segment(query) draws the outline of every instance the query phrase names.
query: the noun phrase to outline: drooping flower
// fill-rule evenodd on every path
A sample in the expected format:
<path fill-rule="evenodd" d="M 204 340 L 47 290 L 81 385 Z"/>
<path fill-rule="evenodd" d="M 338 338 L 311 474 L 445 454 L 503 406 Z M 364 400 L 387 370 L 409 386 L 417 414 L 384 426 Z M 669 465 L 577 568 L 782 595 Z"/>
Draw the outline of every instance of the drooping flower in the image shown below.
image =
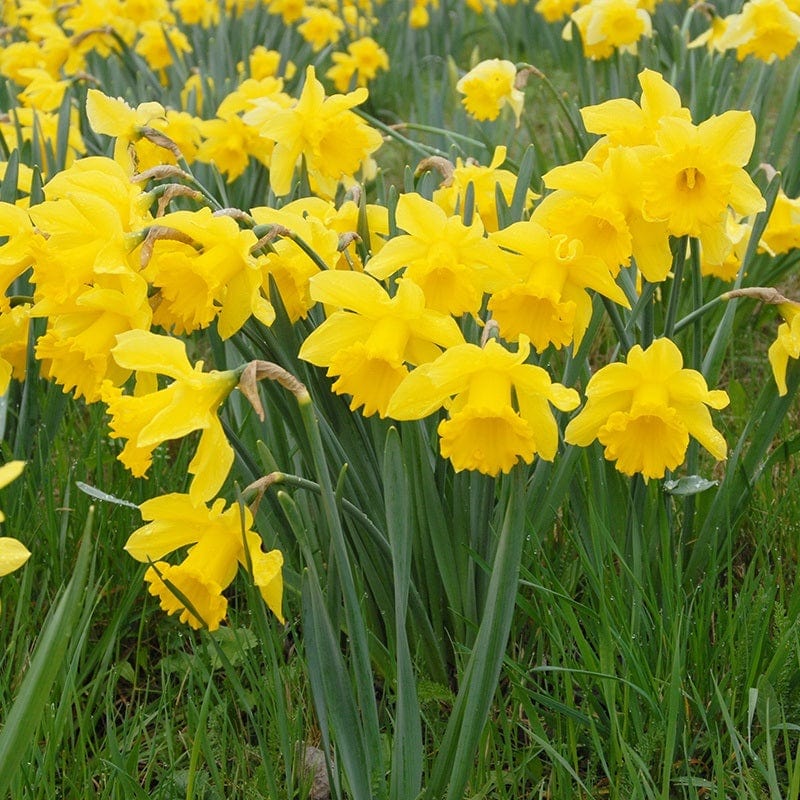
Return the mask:
<path fill-rule="evenodd" d="M 666 470 L 674 470 L 683 463 L 691 436 L 718 460 L 726 459 L 727 447 L 724 437 L 713 425 L 708 407 L 720 410 L 728 405 L 728 394 L 722 390 L 709 390 L 705 378 L 696 370 L 684 368 L 681 352 L 671 340 L 661 337 L 644 350 L 637 344 L 628 352 L 627 363 L 614 363 L 601 368 L 590 379 L 586 389 L 587 404 L 564 430 L 567 443 L 585 447 L 596 439 L 604 446 L 606 459 L 615 463 L 617 469 L 627 475 L 642 474 L 645 479 L 664 477 Z"/>
<path fill-rule="evenodd" d="M 309 279 L 319 272 L 319 267 L 314 259 L 290 236 L 280 236 L 272 242 L 271 252 L 260 257 L 263 273 L 262 292 L 269 294 L 270 280 L 274 281 L 289 319 L 293 322 L 306 317 L 308 311 L 315 303 L 309 292 Z M 251 208 L 252 218 L 260 225 L 276 225 L 285 227 L 291 234 L 296 235 L 330 268 L 334 268 L 339 256 L 338 248 L 339 236 L 308 209 L 315 205 L 328 205 L 320 198 L 305 198 L 290 203 L 277 210 L 266 207 Z"/>
<path fill-rule="evenodd" d="M 225 340 L 238 331 L 252 315 L 268 327 L 275 319 L 274 309 L 262 292 L 263 272 L 257 260 L 250 252 L 258 241 L 251 230 L 242 230 L 233 218 L 223 215 L 215 216 L 207 206 L 194 211 L 174 211 L 160 218 L 161 227 L 176 232 L 183 237 L 183 244 L 165 238 L 163 250 L 160 241 L 156 242 L 144 274 L 152 284 L 160 288 L 163 307 L 159 307 L 159 320 L 162 325 L 180 330 L 193 330 L 206 324 L 216 315 L 220 334 Z"/>
<path fill-rule="evenodd" d="M 362 407 L 365 417 L 377 413 L 383 418 L 393 392 L 408 373 L 407 364 L 417 365 L 436 358 L 443 348 L 463 342 L 463 337 L 453 318 L 427 307 L 422 290 L 410 280 L 399 279 L 395 296 L 391 298 L 382 286 L 368 274 L 335 270 L 316 274 L 309 280 L 312 299 L 335 309 L 324 322 L 307 337 L 300 350 L 300 358 L 328 369 L 327 375 L 338 377 L 332 388 L 337 394 L 351 394 L 351 411 Z"/>
<path fill-rule="evenodd" d="M 139 104 L 134 110 L 124 100 L 107 96 L 97 89 L 90 89 L 87 94 L 86 113 L 90 126 L 97 133 L 115 137 L 114 160 L 127 169 L 132 165 L 127 152 L 130 145 L 140 141 L 145 131 L 156 118 L 165 118 L 165 109 L 159 102 L 147 102 Z"/>
<path fill-rule="evenodd" d="M 441 455 L 451 461 L 456 471 L 475 470 L 490 475 L 508 472 L 520 461 L 530 464 L 536 454 L 546 460 L 553 460 L 558 446 L 558 428 L 550 405 L 566 412 L 576 408 L 579 402 L 578 392 L 551 381 L 547 372 L 540 367 L 525 363 L 530 351 L 528 338 L 521 335 L 517 353 L 510 352 L 491 338 L 483 348 L 468 342 L 449 348 L 434 361 L 413 369 L 393 395 L 388 408 L 388 416 L 401 420 L 420 419 L 446 405 L 449 417 L 438 425 Z"/>
<path fill-rule="evenodd" d="M 173 493 L 146 501 L 139 507 L 146 524 L 132 533 L 125 546 L 126 551 L 138 561 L 153 563 L 145 574 L 150 593 L 159 598 L 161 607 L 169 615 L 180 613 L 180 620 L 195 629 L 206 627 L 212 631 L 218 629 L 227 612 L 227 600 L 222 593 L 233 580 L 239 565 L 251 571 L 251 577 L 271 611 L 282 623 L 282 572 L 283 556 L 279 550 L 263 551 L 261 537 L 252 530 L 253 518 L 249 508 L 232 505 L 225 510 L 225 500 L 217 498 L 210 508 L 203 504 L 196 504 L 189 495 Z M 173 565 L 162 560 L 168 553 L 190 545 L 188 556 L 179 564 Z M 172 592 L 173 587 L 182 597 Z"/>
<path fill-rule="evenodd" d="M 498 59 L 490 59 L 481 62 L 462 77 L 456 85 L 456 90 L 464 96 L 462 103 L 469 114 L 477 120 L 496 120 L 504 106 L 509 105 L 515 114 L 516 124 L 519 125 L 524 103 L 524 93 L 515 86 L 517 73 L 516 66 L 510 61 Z"/>
<path fill-rule="evenodd" d="M 197 449 L 187 471 L 194 476 L 188 493 L 194 503 L 206 502 L 217 494 L 232 466 L 234 455 L 216 412 L 238 383 L 238 374 L 234 370 L 203 372 L 203 362 L 199 361 L 192 367 L 188 360 L 183 340 L 135 329 L 119 335 L 111 354 L 121 368 L 137 372 L 137 381 L 153 386 L 156 375 L 166 375 L 174 380 L 168 387 L 130 396 L 108 383 L 103 386 L 102 398 L 108 405 L 112 438 L 123 438 L 128 440 L 118 458 L 136 476 L 143 476 L 151 465 L 153 449 L 165 441 L 180 438 L 199 429 L 201 434 Z"/>

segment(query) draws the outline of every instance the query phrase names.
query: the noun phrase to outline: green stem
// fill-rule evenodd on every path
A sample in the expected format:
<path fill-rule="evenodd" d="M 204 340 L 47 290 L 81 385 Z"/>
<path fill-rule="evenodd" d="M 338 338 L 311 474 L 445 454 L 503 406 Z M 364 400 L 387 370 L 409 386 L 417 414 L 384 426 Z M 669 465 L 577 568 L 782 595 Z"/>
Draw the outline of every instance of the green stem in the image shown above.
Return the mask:
<path fill-rule="evenodd" d="M 619 340 L 620 346 L 625 354 L 631 349 L 632 342 L 616 304 L 611 300 L 602 296 L 602 300 Z"/>
<path fill-rule="evenodd" d="M 357 108 L 352 110 L 359 116 L 366 120 L 369 124 L 425 157 L 432 155 L 448 158 L 449 154 L 436 148 L 423 145 L 408 138 L 399 133 L 394 127 L 387 125 L 358 108 Z"/>
<path fill-rule="evenodd" d="M 688 236 L 682 236 L 674 242 L 675 249 L 673 255 L 673 259 L 672 270 L 673 276 L 668 303 L 664 331 L 664 335 L 670 339 L 674 336 L 674 332 L 678 308 L 686 255 Z"/>

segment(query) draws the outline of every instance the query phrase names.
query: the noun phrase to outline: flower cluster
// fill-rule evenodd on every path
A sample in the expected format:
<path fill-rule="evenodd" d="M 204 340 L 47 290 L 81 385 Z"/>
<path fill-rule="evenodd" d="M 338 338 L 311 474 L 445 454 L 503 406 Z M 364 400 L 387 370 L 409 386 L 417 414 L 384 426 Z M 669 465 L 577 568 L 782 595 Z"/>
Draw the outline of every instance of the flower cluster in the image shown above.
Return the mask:
<path fill-rule="evenodd" d="M 130 536 L 125 549 L 147 567 L 143 578 L 163 609 L 194 628 L 218 629 L 228 612 L 224 593 L 241 566 L 276 617 L 282 621 L 282 554 L 266 550 L 251 509 L 222 497 L 235 460 L 223 423 L 226 403 L 238 386 L 247 397 L 246 366 L 208 371 L 183 340 L 212 328 L 224 343 L 255 326 L 271 326 L 279 315 L 305 334 L 298 357 L 323 370 L 353 411 L 407 422 L 434 415 L 440 453 L 454 468 L 496 476 L 537 459 L 555 460 L 560 447 L 599 444 L 620 473 L 658 480 L 683 464 L 691 438 L 721 461 L 728 449 L 710 414 L 728 404 L 725 391 L 710 389 L 700 372 L 687 368 L 669 330 L 659 338 L 643 332 L 644 346 L 625 341 L 637 325 L 622 326 L 623 359 L 561 384 L 552 374 L 587 348 L 598 310 L 636 310 L 646 284 L 663 284 L 690 237 L 700 242 L 703 272 L 728 281 L 739 274 L 755 214 L 766 204 L 747 170 L 756 130 L 750 113 L 731 110 L 696 123 L 675 90 L 654 70 L 640 73 L 641 100 L 616 99 L 581 109 L 583 125 L 597 139 L 584 158 L 547 171 L 543 199 L 516 178 L 504 144 L 487 151 L 485 161 L 436 153 L 416 169 L 441 173 L 440 185 L 423 182 L 379 204 L 364 199 L 388 125 L 370 119 L 362 108 L 389 65 L 369 0 L 337 4 L 273 0 L 259 5 L 297 33 L 316 65 L 296 65 L 279 52 L 257 45 L 222 86 L 198 67 L 173 94 L 181 102 L 129 102 L 92 86 L 86 92 L 84 139 L 71 93 L 93 61 L 121 51 L 138 54 L 166 84 L 202 38 L 186 32 L 218 24 L 220 5 L 179 0 L 149 4 L 76 2 L 55 7 L 33 0 L 3 8 L 4 27 L 27 36 L 0 49 L 0 69 L 19 105 L 0 128 L 9 148 L 39 148 L 45 177 L 19 168 L 17 202 L 0 202 L 0 392 L 24 376 L 30 341 L 42 375 L 89 403 L 104 402 L 121 463 L 137 478 L 148 475 L 155 451 L 166 442 L 193 436 L 185 487 L 141 504 L 143 525 Z M 567 19 L 564 37 L 579 36 L 588 59 L 606 59 L 652 35 L 654 4 L 638 0 L 538 1 L 537 10 L 552 21 Z M 783 57 L 795 46 L 800 19 L 779 0 L 752 0 L 699 43 L 765 58 Z M 473 120 L 493 122 L 506 112 L 521 129 L 528 65 L 476 56 L 451 93 Z M 799 243 L 797 201 L 780 194 L 759 245 L 765 253 L 785 252 Z M 769 356 L 781 394 L 785 392 L 787 362 L 800 355 L 796 308 L 790 303 Z M 192 171 L 198 163 L 235 188 L 255 171 L 258 200 L 227 209 Z M 28 553 L 16 540 L 0 539 L 0 574 L 21 565 Z M 405 25 L 425 27 L 438 2 L 412 0 Z M 226 9 L 245 14 L 255 0 L 227 0 Z M 475 14 L 487 13 L 496 3 L 466 1 Z M 19 471 L 14 461 L 0 470 L 0 485 Z M 50 169 L 54 150 L 61 149 L 63 170 Z M 17 296 L 24 283 L 32 296 Z"/>
<path fill-rule="evenodd" d="M 800 10 L 796 3 L 788 3 L 783 0 L 748 0 L 743 5 L 740 12 L 723 17 L 712 15 L 710 28 L 692 42 L 690 46 L 697 47 L 704 45 L 715 51 L 735 50 L 737 59 L 741 61 L 751 55 L 760 60 L 768 62 L 786 58 L 794 51 L 800 39 Z"/>

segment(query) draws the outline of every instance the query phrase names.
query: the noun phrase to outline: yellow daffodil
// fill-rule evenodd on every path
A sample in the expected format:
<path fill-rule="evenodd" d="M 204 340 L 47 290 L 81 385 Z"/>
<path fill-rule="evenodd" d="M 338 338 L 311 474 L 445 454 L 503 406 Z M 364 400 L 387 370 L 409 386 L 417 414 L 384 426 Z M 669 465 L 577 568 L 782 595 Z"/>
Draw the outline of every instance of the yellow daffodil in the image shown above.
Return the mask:
<path fill-rule="evenodd" d="M 194 211 L 176 211 L 159 218 L 160 226 L 183 236 L 183 245 L 166 237 L 164 244 L 156 242 L 145 272 L 149 281 L 161 289 L 161 302 L 168 304 L 159 310 L 159 320 L 168 327 L 187 330 L 204 326 L 216 313 L 219 333 L 225 340 L 237 332 L 252 315 L 265 325 L 271 325 L 275 317 L 274 309 L 262 292 L 263 273 L 258 261 L 250 252 L 258 242 L 251 230 L 241 230 L 234 219 L 225 215 L 215 216 L 207 206 Z M 172 260 L 176 251 L 181 254 L 178 259 Z"/>
<path fill-rule="evenodd" d="M 40 150 L 35 155 L 37 163 L 48 164 L 48 148 L 55 152 L 58 141 L 61 115 L 26 107 L 19 106 L 0 116 L 0 133 L 4 139 L 9 153 L 16 149 L 22 149 L 25 144 L 38 141 Z M 80 125 L 78 109 L 72 108 L 69 115 L 70 121 L 68 129 L 65 165 L 69 166 L 73 164 L 78 156 L 84 154 L 86 149 L 80 130 Z"/>
<path fill-rule="evenodd" d="M 167 388 L 129 396 L 109 383 L 104 385 L 102 395 L 110 416 L 111 438 L 123 438 L 128 440 L 119 458 L 135 476 L 143 476 L 150 466 L 153 450 L 164 441 L 180 438 L 195 430 L 200 430 L 201 434 L 195 455 L 189 465 L 189 473 L 194 475 L 189 492 L 192 501 L 198 504 L 209 500 L 217 494 L 232 466 L 234 455 L 217 414 L 219 408 L 238 383 L 238 374 L 234 371 L 203 372 L 203 361 L 198 362 L 192 367 L 187 358 L 184 344 L 181 340 L 140 330 L 133 330 L 119 335 L 112 354 L 119 368 L 137 372 L 137 382 L 152 382 L 155 375 L 166 375 L 174 380 Z"/>
<path fill-rule="evenodd" d="M 7 390 L 11 379 L 24 380 L 26 373 L 29 338 L 30 320 L 30 304 L 15 306 L 7 311 L 0 313 L 0 394 L 4 394 Z"/>
<path fill-rule="evenodd" d="M 580 241 L 567 239 L 564 235 L 553 236 L 534 220 L 516 223 L 491 235 L 491 239 L 507 251 L 506 260 L 513 276 L 490 296 L 488 307 L 499 326 L 502 336 L 508 340 L 529 339 L 539 353 L 551 345 L 557 348 L 574 343 L 579 346 L 591 318 L 593 302 L 586 289 L 591 289 L 626 307 L 628 303 L 621 289 L 614 281 L 611 273 L 602 260 L 584 252 Z"/>
<path fill-rule="evenodd" d="M 249 165 L 251 156 L 256 156 L 266 166 L 270 165 L 272 144 L 264 140 L 257 128 L 243 121 L 242 117 L 236 114 L 231 114 L 226 117 L 200 121 L 199 125 L 202 141 L 197 151 L 197 160 L 204 163 L 213 163 L 226 177 L 229 182 L 234 180 L 243 174 Z"/>
<path fill-rule="evenodd" d="M 164 70 L 173 64 L 175 55 L 179 57 L 183 54 L 193 52 L 187 37 L 180 29 L 173 25 L 168 26 L 152 18 L 141 23 L 139 27 L 140 36 L 135 47 L 135 52 L 143 57 L 151 69 L 161 71 L 163 80 L 165 76 Z"/>
<path fill-rule="evenodd" d="M 736 57 L 741 61 L 751 54 L 763 61 L 770 62 L 776 59 L 784 59 L 794 50 L 800 40 L 800 15 L 782 0 L 749 0 L 742 5 L 741 13 L 725 17 L 725 28 L 718 40 L 718 47 L 728 49 L 736 49 Z"/>
<path fill-rule="evenodd" d="M 537 0 L 534 8 L 537 13 L 541 14 L 546 21 L 551 23 L 561 21 L 571 14 L 577 3 L 577 0 Z"/>
<path fill-rule="evenodd" d="M 25 89 L 19 94 L 19 99 L 22 104 L 28 107 L 47 112 L 54 112 L 59 109 L 70 82 L 66 80 L 57 80 L 45 69 L 36 68 L 20 70 L 21 76 L 24 80 Z"/>
<path fill-rule="evenodd" d="M 190 496 L 183 494 L 170 494 L 145 501 L 140 508 L 145 525 L 132 533 L 124 548 L 137 561 L 154 563 L 144 574 L 150 593 L 159 598 L 161 608 L 169 614 L 180 614 L 180 620 L 195 629 L 217 630 L 227 613 L 227 599 L 221 594 L 233 580 L 239 565 L 251 571 L 251 578 L 271 610 L 282 623 L 282 553 L 277 550 L 263 552 L 261 537 L 252 530 L 253 518 L 249 508 L 232 505 L 225 510 L 225 500 L 216 499 L 211 506 L 195 503 Z M 161 560 L 165 555 L 191 544 L 185 561 L 175 566 Z M 182 596 L 173 593 L 172 587 Z"/>
<path fill-rule="evenodd" d="M 338 377 L 332 388 L 337 394 L 351 394 L 350 410 L 362 407 L 365 417 L 377 413 L 384 418 L 391 394 L 408 373 L 407 363 L 418 364 L 437 358 L 442 348 L 463 342 L 463 337 L 453 318 L 426 307 L 424 295 L 418 286 L 406 279 L 399 279 L 395 296 L 391 298 L 380 284 L 365 273 L 338 271 L 320 272 L 310 279 L 310 291 L 313 299 L 336 309 L 327 320 L 307 337 L 300 350 L 299 357 L 311 363 L 328 368 L 327 375 Z"/>
<path fill-rule="evenodd" d="M 689 109 L 683 107 L 678 92 L 656 71 L 645 69 L 637 75 L 642 91 L 640 103 L 627 98 L 619 98 L 582 108 L 580 112 L 587 131 L 602 135 L 606 146 L 632 146 L 655 144 L 657 131 L 663 118 L 674 117 L 690 122 L 691 116 Z"/>
<path fill-rule="evenodd" d="M 581 242 L 585 253 L 598 257 L 602 260 L 612 275 L 616 276 L 622 266 L 628 266 L 632 254 L 633 242 L 631 232 L 620 204 L 609 192 L 592 197 L 583 197 L 561 189 L 548 194 L 537 206 L 531 218 L 554 235 L 561 234 Z"/>
<path fill-rule="evenodd" d="M 296 28 L 305 41 L 311 44 L 313 52 L 317 53 L 325 47 L 338 41 L 345 27 L 343 20 L 329 9 L 322 7 L 307 6 L 304 11 L 304 21 Z M 347 85 L 343 91 L 347 91 Z"/>
<path fill-rule="evenodd" d="M 366 265 L 366 271 L 380 278 L 387 278 L 403 268 L 405 277 L 410 278 L 423 289 L 429 307 L 457 316 L 466 313 L 478 313 L 484 293 L 494 291 L 500 287 L 507 272 L 503 255 L 496 245 L 485 237 L 482 221 L 476 216 L 468 227 L 464 224 L 459 216 L 449 216 L 436 204 L 415 193 L 406 193 L 399 198 L 396 210 L 396 224 L 407 232 L 388 241 L 383 247 Z"/>
<path fill-rule="evenodd" d="M 210 3 L 205 0 L 172 0 L 171 5 L 175 12 L 179 15 L 182 22 L 186 25 L 199 25 L 204 28 L 209 28 L 218 24 L 220 16 L 220 7 L 218 3 Z"/>
<path fill-rule="evenodd" d="M 90 89 L 87 94 L 86 113 L 91 128 L 97 133 L 115 137 L 114 159 L 126 169 L 131 165 L 130 158 L 127 153 L 129 145 L 141 139 L 144 129 L 151 127 L 154 119 L 165 117 L 165 109 L 159 102 L 147 102 L 139 104 L 134 110 L 124 100 L 107 96 L 97 89 Z"/>
<path fill-rule="evenodd" d="M 566 428 L 565 439 L 568 443 L 585 447 L 596 439 L 604 446 L 606 459 L 615 463 L 617 469 L 627 475 L 642 474 L 645 479 L 663 478 L 666 470 L 674 470 L 683 463 L 691 435 L 718 460 L 726 459 L 727 446 L 722 434 L 714 428 L 709 411 L 726 407 L 729 401 L 727 393 L 721 390 L 709 390 L 704 377 L 695 370 L 683 368 L 683 357 L 676 345 L 667 338 L 656 339 L 646 350 L 635 344 L 628 354 L 627 362 L 607 365 L 596 372 L 590 379 L 586 389 L 587 404 Z"/>
<path fill-rule="evenodd" d="M 41 236 L 35 229 L 26 210 L 13 204 L 0 202 L 0 236 L 8 239 L 0 247 L 0 311 L 7 311 L 10 307 L 7 293 L 12 283 L 32 265 L 35 259 L 35 245 L 42 241 Z"/>
<path fill-rule="evenodd" d="M 783 302 L 777 308 L 784 320 L 779 326 L 776 340 L 772 344 L 768 351 L 768 357 L 778 389 L 779 395 L 784 396 L 787 392 L 786 375 L 789 359 L 800 359 L 800 304 L 789 302 Z"/>
<path fill-rule="evenodd" d="M 269 50 L 262 45 L 258 45 L 250 52 L 247 62 L 250 77 L 259 80 L 269 77 L 276 77 L 282 73 L 286 79 L 291 79 L 295 73 L 295 65 L 291 62 L 286 62 L 282 71 L 281 64 L 284 57 L 278 50 Z"/>
<path fill-rule="evenodd" d="M 574 390 L 552 382 L 545 369 L 525 363 L 530 351 L 528 338 L 521 335 L 517 354 L 511 352 L 491 338 L 483 348 L 467 343 L 449 348 L 434 361 L 415 368 L 400 385 L 389 402 L 388 413 L 392 418 L 403 420 L 423 418 L 445 405 L 450 417 L 438 426 L 442 456 L 450 459 L 456 471 L 476 470 L 489 475 L 508 472 L 520 461 L 530 464 L 536 454 L 546 460 L 553 460 L 558 446 L 558 428 L 550 405 L 567 412 L 577 407 L 580 398 Z"/>
<path fill-rule="evenodd" d="M 553 233 L 581 239 L 585 253 L 600 257 L 615 276 L 633 255 L 643 276 L 652 283 L 666 279 L 672 260 L 667 222 L 651 219 L 643 213 L 644 197 L 641 184 L 642 165 L 641 148 L 618 146 L 609 148 L 605 160 L 600 163 L 585 160 L 556 167 L 542 177 L 546 186 L 556 190 L 536 208 L 532 217 Z"/>
<path fill-rule="evenodd" d="M 774 255 L 786 253 L 793 249 L 800 247 L 800 198 L 789 198 L 782 189 L 779 189 L 775 202 L 764 230 L 760 244 L 769 252 Z"/>
<path fill-rule="evenodd" d="M 32 317 L 47 316 L 47 330 L 37 341 L 35 351 L 37 359 L 42 363 L 42 374 L 62 386 L 64 392 L 74 391 L 75 398 L 84 397 L 88 403 L 100 400 L 102 383 L 108 381 L 116 386 L 121 385 L 131 373 L 114 361 L 111 355 L 117 335 L 133 329 L 149 329 L 152 317 L 146 280 L 134 273 L 98 276 L 94 283 L 74 298 L 73 302 L 62 305 L 58 312 L 46 314 L 45 303 L 37 303 L 30 312 Z"/>
<path fill-rule="evenodd" d="M 509 105 L 514 113 L 517 126 L 520 122 L 524 101 L 524 93 L 515 86 L 517 71 L 515 65 L 510 61 L 498 59 L 489 59 L 479 63 L 459 80 L 455 89 L 465 97 L 461 100 L 467 112 L 477 120 L 496 120 L 504 106 Z"/>
<path fill-rule="evenodd" d="M 737 277 L 744 258 L 752 231 L 752 219 L 742 221 L 729 209 L 726 219 L 725 232 L 728 243 L 722 261 L 712 262 L 701 249 L 701 274 L 713 276 L 725 281 L 732 281 Z M 765 246 L 763 237 L 759 246 Z"/>
<path fill-rule="evenodd" d="M 690 122 L 676 117 L 662 117 L 656 136 L 657 147 L 643 161 L 644 212 L 649 218 L 665 220 L 669 234 L 698 236 L 710 261 L 722 261 L 727 243 L 725 231 L 728 206 L 741 216 L 753 214 L 766 208 L 764 198 L 744 168 L 751 155 L 755 138 L 755 123 L 751 113 L 740 111 L 728 111 L 718 116 L 714 116 L 696 126 Z"/>
<path fill-rule="evenodd" d="M 293 322 L 306 317 L 309 310 L 315 303 L 309 292 L 309 279 L 320 271 L 318 265 L 298 243 L 286 235 L 273 241 L 271 251 L 259 259 L 263 270 L 262 290 L 268 295 L 270 279 L 274 281 L 289 318 Z M 257 223 L 283 226 L 298 237 L 315 252 L 322 262 L 333 268 L 339 257 L 339 238 L 336 232 L 309 211 L 310 200 L 317 200 L 327 203 L 320 198 L 303 199 L 287 204 L 279 210 L 262 207 L 252 209 L 251 214 Z"/>
<path fill-rule="evenodd" d="M 356 86 L 363 87 L 376 76 L 379 70 L 384 71 L 389 70 L 389 58 L 385 50 L 373 39 L 369 37 L 364 37 L 348 44 L 346 52 L 333 52 L 332 57 L 333 65 L 326 73 L 326 77 L 333 81 L 337 91 L 345 92 L 351 87 L 354 77 Z"/>
<path fill-rule="evenodd" d="M 572 24 L 576 25 L 580 33 L 585 55 L 592 59 L 607 59 L 617 50 L 636 54 L 639 39 L 652 36 L 652 22 L 650 16 L 637 0 L 591 0 L 572 13 L 571 20 L 564 29 L 564 39 L 572 40 Z"/>
<path fill-rule="evenodd" d="M 326 197 L 333 197 L 340 182 L 353 176 L 382 142 L 381 135 L 350 110 L 367 100 L 368 92 L 362 87 L 352 92 L 325 97 L 325 89 L 316 77 L 314 67 L 309 65 L 306 72 L 306 79 L 300 97 L 291 108 L 275 111 L 274 107 L 267 108 L 266 113 L 257 108 L 244 115 L 244 121 L 258 128 L 262 136 L 274 142 L 270 164 L 270 184 L 276 195 L 283 196 L 290 192 L 294 173 L 300 159 L 304 158 L 309 177 L 319 193 Z"/>

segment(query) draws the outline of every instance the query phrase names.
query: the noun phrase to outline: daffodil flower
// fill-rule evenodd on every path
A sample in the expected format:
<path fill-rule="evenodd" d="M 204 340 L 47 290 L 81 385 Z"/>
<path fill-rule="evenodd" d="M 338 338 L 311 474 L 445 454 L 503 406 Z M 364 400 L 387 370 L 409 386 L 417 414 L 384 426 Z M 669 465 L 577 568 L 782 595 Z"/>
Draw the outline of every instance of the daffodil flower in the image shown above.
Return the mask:
<path fill-rule="evenodd" d="M 727 447 L 724 437 L 712 424 L 709 408 L 724 409 L 730 400 L 724 390 L 709 390 L 705 378 L 696 370 L 684 368 L 681 352 L 670 339 L 656 339 L 646 350 L 636 344 L 628 354 L 627 363 L 616 363 L 605 366 L 591 377 L 586 389 L 587 404 L 569 424 L 564 432 L 567 443 L 585 447 L 596 439 L 605 447 L 605 457 L 626 475 L 642 474 L 646 478 L 663 478 L 666 470 L 674 470 L 684 461 L 690 437 L 694 438 L 718 460 L 726 459 Z"/>
<path fill-rule="evenodd" d="M 483 224 L 477 215 L 467 227 L 458 215 L 449 216 L 436 204 L 415 193 L 406 193 L 399 198 L 396 211 L 396 224 L 406 232 L 389 240 L 365 266 L 366 271 L 380 278 L 387 278 L 403 268 L 405 277 L 409 278 L 422 288 L 429 307 L 456 316 L 466 313 L 476 314 L 479 310 L 485 293 L 498 289 L 507 276 L 506 259 L 496 244 L 485 237 Z"/>
<path fill-rule="evenodd" d="M 362 407 L 365 416 L 377 413 L 383 418 L 391 395 L 408 373 L 407 363 L 418 364 L 432 360 L 440 354 L 442 347 L 463 343 L 463 337 L 456 323 L 451 317 L 426 307 L 423 291 L 410 280 L 399 279 L 396 295 L 392 298 L 378 282 L 366 274 L 336 270 L 318 273 L 310 279 L 310 291 L 313 299 L 335 308 L 326 321 L 308 336 L 300 350 L 299 357 L 316 365 L 328 367 L 327 375 L 339 377 L 332 387 L 336 393 L 352 395 L 351 410 Z"/>
<path fill-rule="evenodd" d="M 456 90 L 464 96 L 462 103 L 469 114 L 477 120 L 495 120 L 504 106 L 509 105 L 514 113 L 517 126 L 519 126 L 524 102 L 524 93 L 515 86 L 517 71 L 515 65 L 510 61 L 498 59 L 483 60 L 460 79 L 456 85 Z"/>
<path fill-rule="evenodd" d="M 194 503 L 202 503 L 214 497 L 222 485 L 233 463 L 234 454 L 217 415 L 218 408 L 239 382 L 236 370 L 203 372 L 203 361 L 198 362 L 192 367 L 187 358 L 184 343 L 178 339 L 140 330 L 132 330 L 118 336 L 112 354 L 119 367 L 137 372 L 137 385 L 153 384 L 158 373 L 174 379 L 166 388 L 129 396 L 107 382 L 103 388 L 103 399 L 108 405 L 112 438 L 123 438 L 128 440 L 119 457 L 135 476 L 144 476 L 151 463 L 153 450 L 164 441 L 180 438 L 195 430 L 202 431 L 195 455 L 189 465 L 189 473 L 194 475 L 189 493 Z"/>
<path fill-rule="evenodd" d="M 195 629 L 206 627 L 212 631 L 218 629 L 227 612 L 227 601 L 222 593 L 233 580 L 240 564 L 251 572 L 251 577 L 268 606 L 280 621 L 284 621 L 281 609 L 283 584 L 282 573 L 283 556 L 279 550 L 263 552 L 261 537 L 252 530 L 253 518 L 249 508 L 232 505 L 226 509 L 224 499 L 216 499 L 210 507 L 194 502 L 190 495 L 174 493 L 147 500 L 139 507 L 146 524 L 132 533 L 124 548 L 136 560 L 152 564 L 144 575 L 151 594 L 159 598 L 162 609 L 171 615 L 178 613 L 180 620 Z M 173 565 L 160 559 L 176 550 L 191 545 L 186 558 L 179 564 Z M 172 586 L 182 597 L 173 593 Z"/>
<path fill-rule="evenodd" d="M 442 421 L 438 428 L 442 456 L 450 459 L 456 470 L 476 470 L 489 475 L 507 473 L 519 460 L 530 464 L 536 454 L 546 460 L 554 460 L 558 445 L 558 428 L 550 405 L 567 412 L 579 404 L 578 392 L 551 381 L 547 372 L 540 367 L 525 363 L 531 349 L 527 336 L 520 336 L 518 351 L 513 353 L 491 338 L 483 348 L 467 343 L 451 347 L 434 361 L 414 369 L 393 394 L 388 409 L 389 416 L 402 420 L 423 418 L 445 405 L 448 409 L 449 419 Z"/>
<path fill-rule="evenodd" d="M 786 395 L 788 390 L 786 382 L 786 375 L 789 359 L 800 359 L 800 304 L 787 301 L 778 305 L 778 309 L 785 321 L 779 326 L 776 340 L 772 344 L 768 351 L 768 357 L 780 396 Z"/>

